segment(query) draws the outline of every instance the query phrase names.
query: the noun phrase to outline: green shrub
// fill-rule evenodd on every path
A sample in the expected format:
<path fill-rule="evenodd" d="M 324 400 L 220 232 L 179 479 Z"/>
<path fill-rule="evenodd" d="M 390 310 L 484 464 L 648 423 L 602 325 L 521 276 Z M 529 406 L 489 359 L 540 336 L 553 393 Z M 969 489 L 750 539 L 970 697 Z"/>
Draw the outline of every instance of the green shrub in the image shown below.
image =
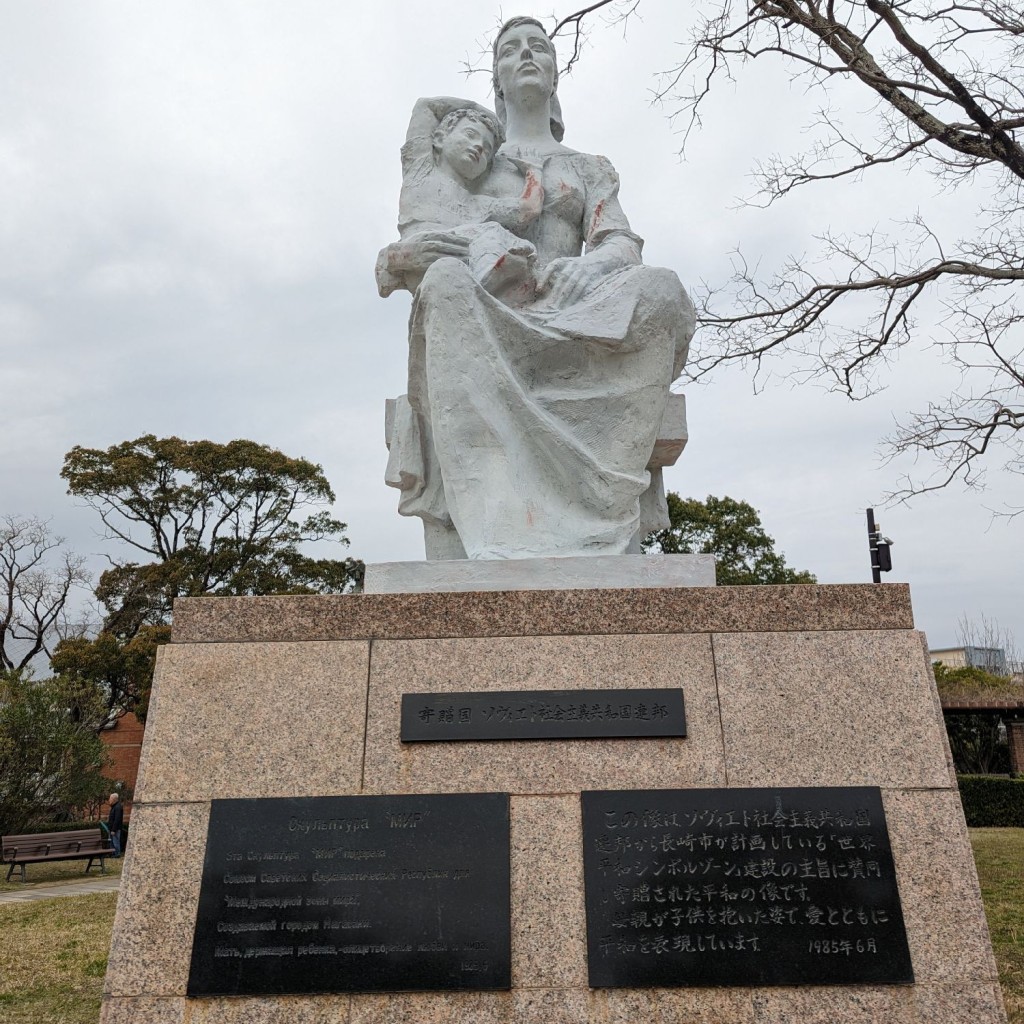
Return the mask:
<path fill-rule="evenodd" d="M 997 776 L 959 775 L 958 780 L 966 821 L 969 827 L 1024 827 L 1024 778 L 1017 779 Z"/>
<path fill-rule="evenodd" d="M 88 829 L 97 829 L 101 826 L 98 819 L 90 820 L 68 821 L 45 823 L 33 827 L 31 831 L 40 833 L 53 832 L 61 832 Z"/>
<path fill-rule="evenodd" d="M 9 835 L 38 832 L 42 823 L 62 818 L 79 817 L 90 802 L 96 803 L 102 794 L 111 792 L 114 783 L 102 775 L 108 753 L 95 730 L 102 709 L 99 695 L 61 677 L 36 680 L 24 672 L 0 672 L 0 830 Z"/>

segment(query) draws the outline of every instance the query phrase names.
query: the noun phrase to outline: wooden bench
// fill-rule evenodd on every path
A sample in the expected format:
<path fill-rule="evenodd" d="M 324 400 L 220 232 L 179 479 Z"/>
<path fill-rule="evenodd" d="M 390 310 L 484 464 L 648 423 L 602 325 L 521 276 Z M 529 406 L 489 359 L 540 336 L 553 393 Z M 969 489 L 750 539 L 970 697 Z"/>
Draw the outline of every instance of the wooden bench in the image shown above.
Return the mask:
<path fill-rule="evenodd" d="M 25 868 L 27 864 L 62 860 L 89 859 L 84 873 L 89 873 L 95 859 L 99 861 L 101 872 L 105 874 L 105 857 L 113 855 L 112 845 L 99 826 L 89 829 L 44 833 L 3 836 L 0 840 L 0 863 L 10 864 L 6 881 L 10 880 L 15 867 L 20 867 L 22 882 L 26 880 Z"/>

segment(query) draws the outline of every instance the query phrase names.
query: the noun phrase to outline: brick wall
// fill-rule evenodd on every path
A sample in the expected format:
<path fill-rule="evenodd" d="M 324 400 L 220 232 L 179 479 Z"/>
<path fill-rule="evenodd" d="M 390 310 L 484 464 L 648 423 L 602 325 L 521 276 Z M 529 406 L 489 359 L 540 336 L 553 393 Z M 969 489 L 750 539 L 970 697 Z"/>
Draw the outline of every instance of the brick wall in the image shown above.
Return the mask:
<path fill-rule="evenodd" d="M 143 724 L 131 713 L 121 716 L 112 728 L 104 730 L 100 736 L 107 749 L 108 764 L 105 773 L 108 777 L 117 782 L 123 782 L 134 790 L 137 780 L 144 729 Z M 129 819 L 131 811 L 131 801 L 126 801 L 125 806 L 125 817 Z"/>

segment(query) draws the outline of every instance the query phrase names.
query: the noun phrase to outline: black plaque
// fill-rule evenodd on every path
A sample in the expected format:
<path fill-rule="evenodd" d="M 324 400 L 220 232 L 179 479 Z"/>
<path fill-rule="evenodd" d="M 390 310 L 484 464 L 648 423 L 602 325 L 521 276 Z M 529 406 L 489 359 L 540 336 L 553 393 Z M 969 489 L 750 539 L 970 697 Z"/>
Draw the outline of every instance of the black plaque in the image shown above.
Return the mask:
<path fill-rule="evenodd" d="M 724 789 L 583 792 L 582 797 L 589 973 L 591 987 L 909 984 L 914 980 L 880 791 L 873 787 L 836 788 Z"/>
<path fill-rule="evenodd" d="M 400 737 L 403 742 L 489 740 L 542 740 L 579 738 L 686 737 L 686 725 L 682 688 L 658 688 L 650 689 L 612 689 L 434 693 L 403 694 Z"/>
<path fill-rule="evenodd" d="M 332 797 L 292 799 L 213 800 L 187 992 L 189 996 L 457 989 L 508 989 L 511 983 L 510 931 L 509 799 L 507 794 Z"/>

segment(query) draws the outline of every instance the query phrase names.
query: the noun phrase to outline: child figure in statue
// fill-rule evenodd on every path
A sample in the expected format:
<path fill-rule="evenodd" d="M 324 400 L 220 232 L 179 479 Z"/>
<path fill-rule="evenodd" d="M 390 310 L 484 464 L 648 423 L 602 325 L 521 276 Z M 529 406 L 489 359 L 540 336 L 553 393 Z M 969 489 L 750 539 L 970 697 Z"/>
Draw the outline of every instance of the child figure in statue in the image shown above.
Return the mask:
<path fill-rule="evenodd" d="M 404 264 L 409 243 L 434 245 L 439 254 L 465 257 L 474 276 L 487 291 L 510 305 L 521 306 L 534 300 L 536 285 L 534 273 L 535 246 L 508 229 L 523 229 L 542 214 L 544 198 L 539 167 L 520 160 L 514 162 L 525 178 L 521 197 L 510 200 L 481 194 L 478 190 L 492 168 L 495 151 L 504 141 L 504 130 L 491 111 L 465 100 L 437 98 L 419 100 L 415 106 L 402 152 L 403 176 L 399 223 L 402 241 L 382 249 L 376 269 L 380 293 L 385 296 L 398 288 L 415 289 L 415 270 Z"/>

